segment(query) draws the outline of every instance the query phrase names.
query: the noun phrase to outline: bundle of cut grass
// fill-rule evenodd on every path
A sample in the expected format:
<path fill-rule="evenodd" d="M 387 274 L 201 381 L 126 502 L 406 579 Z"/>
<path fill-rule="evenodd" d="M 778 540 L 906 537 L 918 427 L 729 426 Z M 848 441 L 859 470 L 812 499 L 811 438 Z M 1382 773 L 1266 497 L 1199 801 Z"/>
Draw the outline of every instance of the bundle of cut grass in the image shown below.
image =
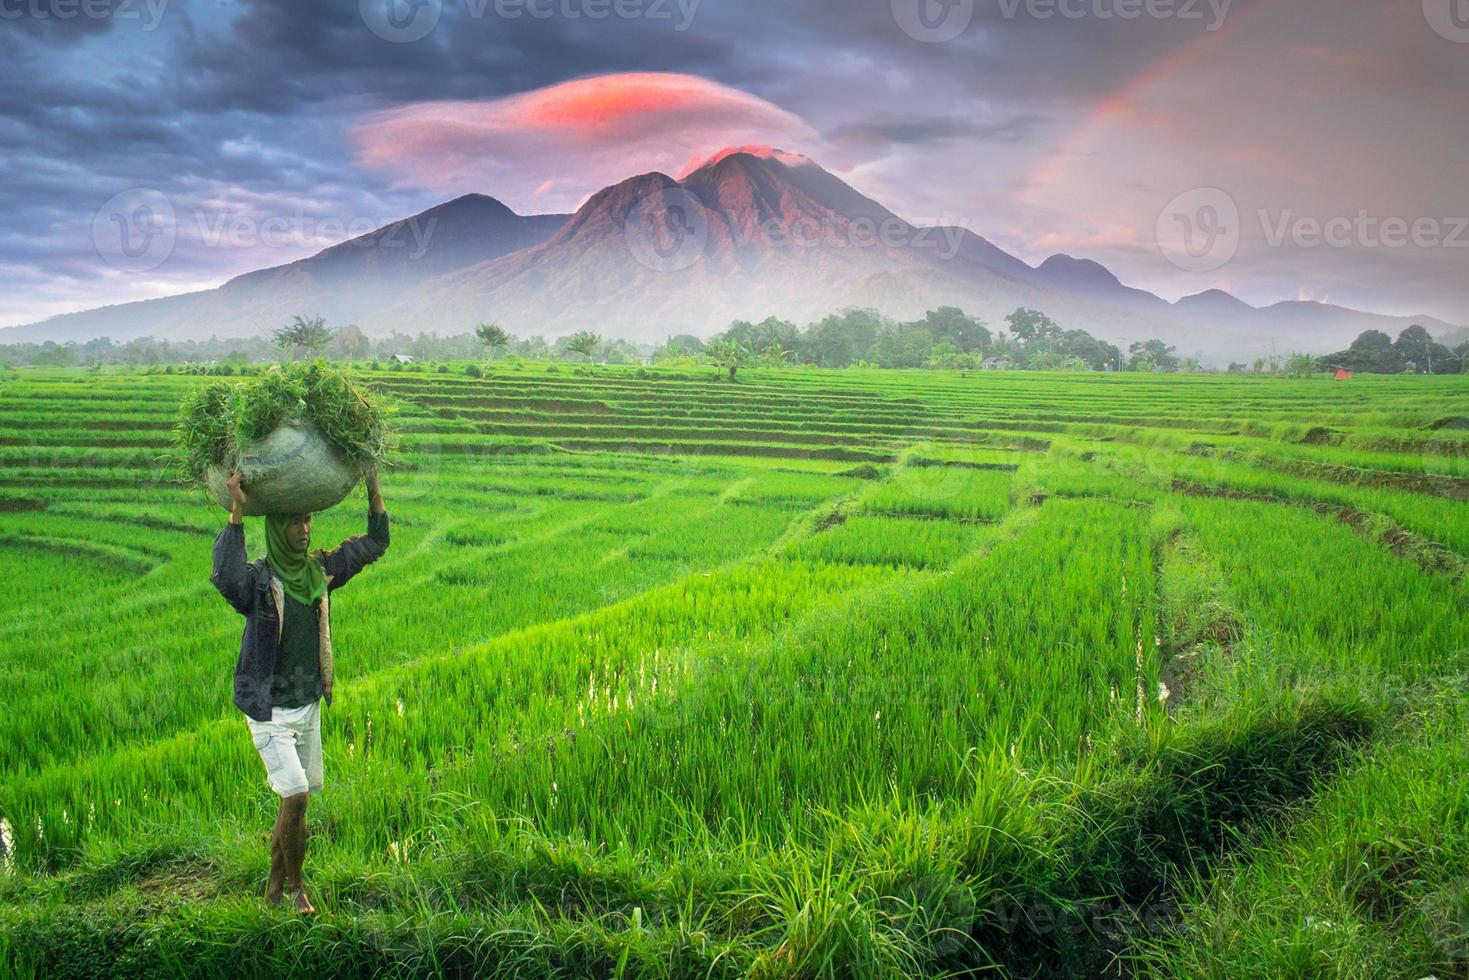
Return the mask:
<path fill-rule="evenodd" d="M 363 473 L 384 463 L 393 443 L 386 417 L 394 407 L 381 404 L 340 372 L 319 361 L 276 368 L 240 383 L 214 382 L 195 391 L 182 405 L 174 434 L 175 464 L 185 481 L 204 486 L 222 506 L 229 507 L 228 474 L 240 470 L 249 514 L 319 511 L 342 501 Z"/>

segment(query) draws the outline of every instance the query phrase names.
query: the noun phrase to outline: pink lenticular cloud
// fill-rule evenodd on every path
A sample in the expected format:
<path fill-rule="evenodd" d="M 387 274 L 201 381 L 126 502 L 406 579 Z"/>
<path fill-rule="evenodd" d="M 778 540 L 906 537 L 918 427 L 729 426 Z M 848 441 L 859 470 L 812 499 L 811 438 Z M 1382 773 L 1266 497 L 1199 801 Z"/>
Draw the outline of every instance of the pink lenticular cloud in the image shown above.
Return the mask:
<path fill-rule="evenodd" d="M 694 156 L 680 170 L 676 176 L 681 180 L 699 169 L 719 162 L 728 156 L 739 153 L 775 160 L 788 166 L 798 166 L 813 163 L 811 159 L 803 154 L 785 151 L 768 144 L 749 144 L 738 146 L 728 146 L 711 155 Z"/>
<path fill-rule="evenodd" d="M 754 95 L 696 76 L 662 73 L 626 73 L 589 77 L 497 99 L 413 103 L 364 118 L 349 131 L 362 166 L 390 175 L 399 186 L 420 187 L 443 193 L 485 192 L 518 209 L 572 208 L 590 192 L 633 174 L 655 170 L 671 173 L 729 143 L 813 147 L 818 141 L 815 132 L 799 117 Z"/>

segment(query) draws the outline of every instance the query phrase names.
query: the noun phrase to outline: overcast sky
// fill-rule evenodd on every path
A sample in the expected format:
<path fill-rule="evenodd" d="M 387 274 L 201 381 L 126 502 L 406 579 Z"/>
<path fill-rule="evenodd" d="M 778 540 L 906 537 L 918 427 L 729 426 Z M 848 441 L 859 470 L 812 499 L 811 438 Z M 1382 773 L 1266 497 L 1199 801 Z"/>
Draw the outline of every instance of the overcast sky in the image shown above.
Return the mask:
<path fill-rule="evenodd" d="M 964 225 L 1033 264 L 1058 251 L 1102 261 L 1125 281 L 1171 298 L 1217 286 L 1256 304 L 1299 298 L 1469 322 L 1469 0 L 560 0 L 0 0 L 0 147 L 6 179 L 0 183 L 0 324 L 215 285 L 243 271 L 280 264 L 465 192 L 489 193 L 522 213 L 572 210 L 599 187 L 654 168 L 673 174 L 727 144 L 768 144 L 807 155 L 912 221 Z M 169 231 L 170 248 L 141 258 L 125 220 Z"/>

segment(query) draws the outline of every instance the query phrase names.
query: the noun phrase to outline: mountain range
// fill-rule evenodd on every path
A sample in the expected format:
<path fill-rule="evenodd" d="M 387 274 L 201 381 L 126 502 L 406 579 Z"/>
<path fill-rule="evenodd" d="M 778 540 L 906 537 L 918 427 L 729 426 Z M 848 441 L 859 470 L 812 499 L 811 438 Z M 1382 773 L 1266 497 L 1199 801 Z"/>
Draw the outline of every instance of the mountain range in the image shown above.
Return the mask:
<path fill-rule="evenodd" d="M 214 289 L 72 313 L 0 330 L 0 342 L 112 338 L 116 343 L 147 335 L 177 339 L 257 335 L 283 325 L 295 315 L 323 316 L 332 327 L 356 322 L 367 335 L 427 331 L 454 335 L 489 320 L 516 334 L 555 336 L 583 329 L 632 340 L 659 341 L 673 334 L 709 335 L 737 319 L 757 321 L 772 315 L 803 324 L 845 307 L 867 307 L 904 320 L 941 305 L 958 306 L 1002 329 L 1004 316 L 1020 305 L 1041 310 L 1060 323 L 1118 343 L 1158 337 L 1187 353 L 1218 361 L 1296 350 L 1319 353 L 1344 347 L 1364 329 L 1378 328 L 1392 335 L 1417 322 L 1441 340 L 1469 332 L 1431 317 L 1395 317 L 1303 300 L 1256 308 L 1221 290 L 1210 290 L 1172 302 L 1125 284 L 1098 262 L 1058 253 L 1033 267 L 966 228 L 914 226 L 802 155 L 745 147 L 720 152 L 677 178 L 654 172 L 635 176 L 595 193 L 575 213 L 522 216 L 484 194 L 468 194 L 292 263 L 241 275 Z"/>

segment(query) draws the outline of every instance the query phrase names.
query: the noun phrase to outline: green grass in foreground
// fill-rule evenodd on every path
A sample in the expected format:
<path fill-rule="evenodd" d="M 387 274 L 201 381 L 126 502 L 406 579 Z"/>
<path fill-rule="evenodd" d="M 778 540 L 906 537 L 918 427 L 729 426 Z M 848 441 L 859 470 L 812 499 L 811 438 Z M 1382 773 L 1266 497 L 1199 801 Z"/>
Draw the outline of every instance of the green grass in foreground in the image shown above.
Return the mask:
<path fill-rule="evenodd" d="M 1012 976 L 1456 976 L 1466 972 L 1463 694 L 1467 632 L 1462 445 L 1427 425 L 1469 409 L 1464 379 L 1368 379 L 1359 386 L 1269 379 L 751 370 L 736 384 L 632 369 L 550 373 L 534 364 L 479 379 L 384 371 L 366 380 L 399 404 L 404 450 L 382 481 L 393 521 L 393 549 L 333 601 L 339 689 L 326 718 L 327 791 L 311 803 L 308 875 L 321 916 L 306 923 L 261 903 L 273 802 L 228 691 L 240 622 L 206 583 L 208 548 L 224 513 L 169 479 L 159 445 L 194 378 L 29 370 L 0 385 L 0 548 L 8 567 L 0 656 L 9 684 L 0 729 L 0 976 L 384 975 L 887 977 L 995 972 Z M 319 543 L 362 531 L 357 497 L 316 520 Z"/>

